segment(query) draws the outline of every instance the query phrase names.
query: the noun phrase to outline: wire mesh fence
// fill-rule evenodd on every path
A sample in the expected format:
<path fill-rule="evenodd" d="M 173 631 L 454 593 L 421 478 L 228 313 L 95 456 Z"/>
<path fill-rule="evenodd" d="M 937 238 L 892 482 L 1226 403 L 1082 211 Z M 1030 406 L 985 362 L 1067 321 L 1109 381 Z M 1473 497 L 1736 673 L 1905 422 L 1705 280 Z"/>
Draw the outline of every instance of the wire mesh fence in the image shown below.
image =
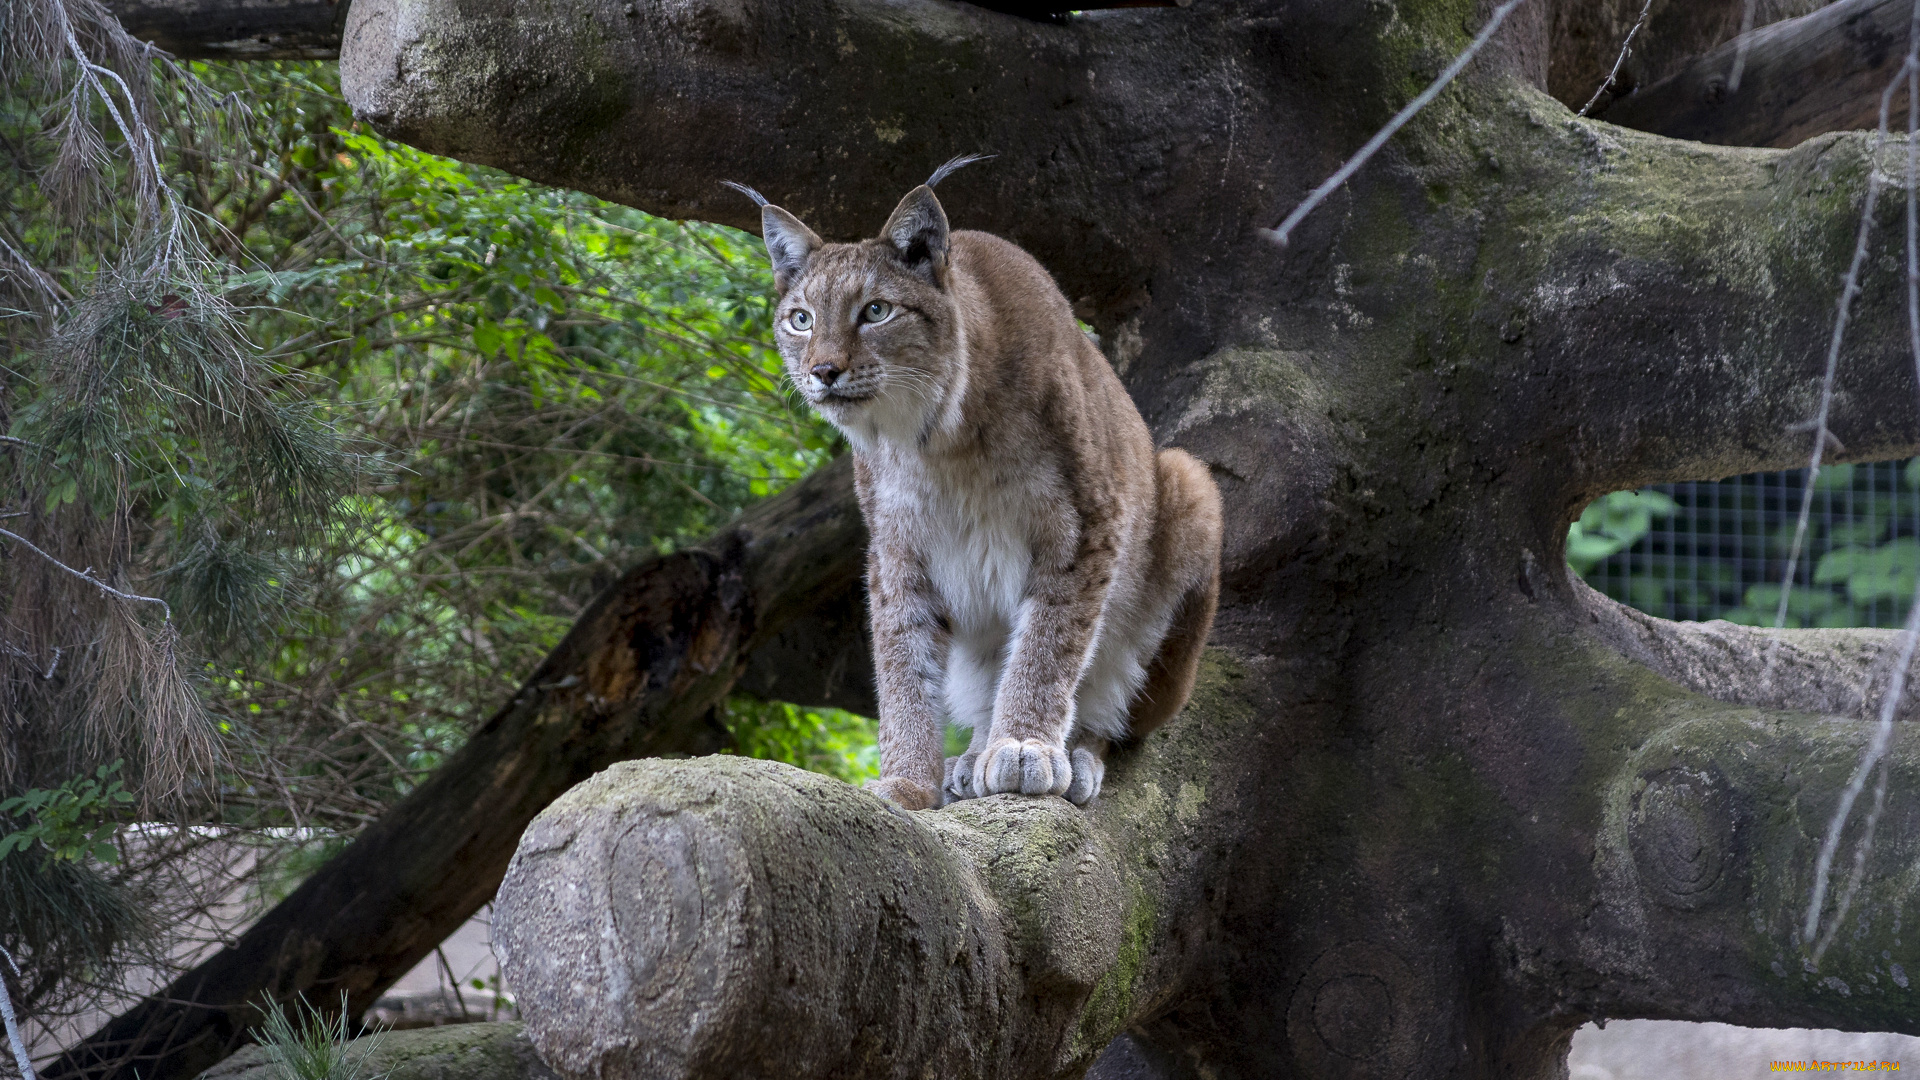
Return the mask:
<path fill-rule="evenodd" d="M 1723 619 L 1757 625 L 1773 624 L 1806 484 L 1805 470 L 1745 475 L 1717 482 L 1673 484 L 1607 496 L 1590 506 L 1570 531 L 1567 556 L 1576 571 L 1605 594 L 1654 615 L 1677 620 Z M 1814 487 L 1808 531 L 1795 570 L 1786 622 L 1788 626 L 1899 626 L 1905 618 L 1920 567 L 1920 460 L 1825 467 Z"/>

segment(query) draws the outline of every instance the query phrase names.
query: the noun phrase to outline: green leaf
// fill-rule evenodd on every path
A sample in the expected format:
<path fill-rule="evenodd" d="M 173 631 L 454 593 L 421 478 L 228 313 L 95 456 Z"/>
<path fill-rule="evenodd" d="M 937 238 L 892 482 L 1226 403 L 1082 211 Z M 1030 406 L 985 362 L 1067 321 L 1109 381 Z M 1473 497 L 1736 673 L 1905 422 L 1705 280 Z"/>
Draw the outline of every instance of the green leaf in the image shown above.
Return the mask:
<path fill-rule="evenodd" d="M 1916 578 L 1920 576 L 1920 539 L 1908 537 L 1874 548 L 1849 547 L 1830 552 L 1821 559 L 1815 570 L 1814 581 L 1821 584 L 1845 584 L 1848 596 L 1856 603 L 1865 604 L 1880 600 L 1910 600 L 1914 593 Z"/>
<path fill-rule="evenodd" d="M 497 325 L 491 321 L 482 321 L 473 328 L 472 335 L 474 348 L 484 354 L 492 354 L 498 352 L 505 338 Z"/>

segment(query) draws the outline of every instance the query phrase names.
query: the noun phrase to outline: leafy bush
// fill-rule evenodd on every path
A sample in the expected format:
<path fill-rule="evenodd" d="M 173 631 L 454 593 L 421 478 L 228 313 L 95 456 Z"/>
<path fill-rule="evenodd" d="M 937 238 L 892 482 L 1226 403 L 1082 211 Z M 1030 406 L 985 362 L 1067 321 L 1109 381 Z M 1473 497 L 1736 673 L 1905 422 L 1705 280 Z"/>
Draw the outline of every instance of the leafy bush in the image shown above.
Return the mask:
<path fill-rule="evenodd" d="M 1613 492 L 1590 504 L 1570 527 L 1566 548 L 1566 559 L 1578 574 L 1585 575 L 1601 562 L 1619 552 L 1630 548 L 1647 534 L 1654 518 L 1663 518 L 1673 513 L 1677 506 L 1670 497 L 1654 488 L 1637 491 Z"/>
<path fill-rule="evenodd" d="M 78 861 L 89 858 L 108 863 L 119 862 L 119 852 L 111 841 L 117 827 L 119 812 L 135 798 L 117 777 L 122 762 L 100 766 L 93 777 L 73 778 L 55 789 L 33 789 L 0 802 L 0 817 L 26 818 L 26 823 L 0 835 L 0 858 L 38 846 L 54 861 Z"/>
<path fill-rule="evenodd" d="M 33 721 L 0 737 L 0 795 L 23 813 L 0 862 L 0 940 L 35 965 L 22 1004 L 42 1017 L 88 1005 L 131 947 L 163 968 L 183 958 L 146 932 L 190 918 L 175 906 L 143 922 L 155 896 L 203 888 L 208 905 L 234 883 L 183 871 L 193 850 L 255 838 L 255 898 L 269 903 L 439 765 L 559 640 L 594 596 L 638 560 L 697 541 L 747 504 L 807 474 L 841 449 L 834 433 L 788 396 L 770 339 L 770 284 L 759 240 L 728 229 L 676 222 L 390 144 L 353 124 L 329 64 L 188 65 L 198 84 L 156 79 L 155 151 L 196 259 L 151 275 L 117 275 L 116 225 L 159 204 L 107 193 L 81 207 L 84 223 L 52 204 L 35 171 L 63 151 L 41 131 L 45 109 L 17 84 L 0 91 L 0 127 L 19 167 L 0 174 L 8 222 L 0 319 L 11 359 L 0 371 L 0 522 L 0 622 L 0 715 Z M 737 748 L 857 780 L 871 770 L 871 723 L 859 717 L 741 700 L 731 710 Z M 129 793 L 142 817 L 170 827 L 114 838 L 108 811 Z M 101 158 L 107 190 L 125 175 L 112 152 Z M 121 758 L 123 787 L 92 770 Z M 103 862 L 114 842 L 139 858 Z"/>
<path fill-rule="evenodd" d="M 1590 505 L 1569 532 L 1567 558 L 1574 570 L 1614 597 L 1658 615 L 1679 618 L 1720 618 L 1753 625 L 1772 625 L 1780 613 L 1781 582 L 1794 549 L 1803 504 L 1810 510 L 1784 620 L 1786 626 L 1885 626 L 1903 623 L 1920 573 L 1920 458 L 1903 464 L 1825 466 L 1809 492 L 1799 473 L 1759 474 L 1713 483 L 1667 485 L 1639 493 L 1615 492 Z"/>

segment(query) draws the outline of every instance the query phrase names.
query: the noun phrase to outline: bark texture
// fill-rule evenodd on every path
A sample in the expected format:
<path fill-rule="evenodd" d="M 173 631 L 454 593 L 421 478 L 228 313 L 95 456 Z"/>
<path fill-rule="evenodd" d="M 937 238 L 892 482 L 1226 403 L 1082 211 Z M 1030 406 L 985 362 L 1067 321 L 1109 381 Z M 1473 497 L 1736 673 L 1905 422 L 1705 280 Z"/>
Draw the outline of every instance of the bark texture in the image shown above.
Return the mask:
<path fill-rule="evenodd" d="M 1459 50 L 1486 8 L 1469 0 L 1212 3 L 1038 22 L 944 0 L 355 0 L 347 27 L 342 80 L 362 118 L 412 143 L 667 213 L 752 227 L 757 215 L 718 181 L 750 182 L 836 239 L 873 233 L 899 195 L 960 150 L 1000 153 L 941 188 L 955 224 L 1006 234 L 1042 258 L 1091 322 L 1157 435 L 1211 464 L 1228 506 L 1222 608 L 1200 690 L 1185 714 L 1113 764 L 1095 807 L 1002 797 L 916 815 L 789 769 L 724 759 L 621 766 L 576 792 L 530 829 L 501 897 L 500 931 L 536 1047 L 565 1076 L 1074 1076 L 1123 1030 L 1131 1060 L 1174 1077 L 1558 1076 L 1571 1030 L 1588 1018 L 1640 1016 L 1913 1031 L 1908 869 L 1920 855 L 1920 742 L 1896 738 L 1889 801 L 1838 938 L 1816 969 L 1797 931 L 1820 835 L 1870 726 L 1863 719 L 1888 662 L 1885 634 L 1786 634 L 1764 679 L 1768 633 L 1667 624 L 1621 611 L 1569 578 L 1561 556 L 1567 522 L 1603 491 L 1799 464 L 1869 165 L 1862 136 L 1822 135 L 1789 152 L 1705 147 L 1579 119 L 1541 90 L 1564 43 L 1544 8 L 1522 8 L 1484 59 L 1279 250 L 1259 236 Z M 860 529 L 842 478 L 824 475 L 697 551 L 643 567 L 613 591 L 459 759 L 231 950 L 67 1059 L 63 1074 L 137 1044 L 148 1080 L 180 1077 L 226 1052 L 259 992 L 345 988 L 357 1009 L 491 893 L 521 826 L 566 786 L 624 757 L 702 745 L 709 708 L 738 674 L 786 699 L 858 699 Z M 1876 240 L 1832 412 L 1843 461 L 1920 452 L 1898 259 Z M 1880 237 L 1898 235 L 1896 196 L 1881 202 Z"/>
<path fill-rule="evenodd" d="M 191 1077 L 225 1058 L 259 1021 L 262 998 L 288 1001 L 301 994 L 323 1005 L 344 993 L 355 1016 L 491 899 L 524 826 L 559 794 L 613 762 L 642 755 L 712 753 L 727 745 L 728 735 L 715 714 L 753 649 L 781 639 L 795 616 L 857 595 L 865 532 L 853 497 L 849 464 L 843 460 L 771 499 L 698 548 L 642 563 L 601 596 L 525 685 L 443 767 L 240 937 L 146 1003 L 110 1022 L 45 1071 L 45 1076 Z M 797 691 L 834 685 L 815 674 L 810 684 L 784 675 L 780 651 L 769 649 L 755 677 Z"/>
<path fill-rule="evenodd" d="M 1666 79 L 1716 47 L 1737 37 L 1750 14 L 1747 0 L 1587 0 L 1552 3 L 1552 62 L 1547 89 L 1558 99 L 1576 110 L 1592 98 L 1618 64 L 1618 74 L 1611 88 L 1599 96 L 1596 113 L 1613 100 L 1626 97 Z M 1752 0 L 1750 30 L 1815 12 L 1835 0 Z M 1621 57 L 1622 47 L 1638 23 L 1627 56 Z"/>
<path fill-rule="evenodd" d="M 572 795 L 531 828 L 499 899 L 510 968 L 536 1046 L 566 1076 L 1075 1076 L 1121 1031 L 1156 1069 L 1209 1076 L 1555 1076 L 1574 1027 L 1601 1015 L 1913 1030 L 1907 874 L 1920 813 L 1920 743 L 1896 738 L 1889 800 L 1838 937 L 1816 970 L 1797 932 L 1820 835 L 1871 726 L 1858 717 L 1887 661 L 1884 635 L 1786 635 L 1771 679 L 1759 678 L 1768 634 L 1671 626 L 1618 611 L 1569 578 L 1561 555 L 1567 521 L 1603 491 L 1800 464 L 1868 168 L 1864 137 L 1823 135 L 1790 152 L 1710 148 L 1580 120 L 1540 90 L 1555 43 L 1544 11 L 1517 17 L 1484 60 L 1279 250 L 1258 236 L 1457 52 L 1484 11 L 1471 3 L 1221 4 L 1033 23 L 958 4 L 701 0 L 631 7 L 608 0 L 358 0 L 346 34 L 343 81 L 361 116 L 409 142 L 667 213 L 752 226 L 752 209 L 716 183 L 750 182 L 837 239 L 873 232 L 899 193 L 962 149 L 1001 154 L 942 188 L 955 224 L 1001 232 L 1037 253 L 1094 325 L 1158 437 L 1211 463 L 1228 504 L 1223 605 L 1200 694 L 1182 717 L 1119 760 L 1093 809 L 1004 797 L 916 815 L 778 767 L 722 760 L 624 765 Z M 1897 260 L 1876 242 L 1831 417 L 1847 461 L 1920 451 Z M 1897 235 L 1897 196 L 1881 203 L 1881 236 Z"/>
<path fill-rule="evenodd" d="M 1614 123 L 1673 136 L 1729 145 L 1790 147 L 1823 132 L 1877 127 L 1880 96 L 1904 59 L 1912 4 L 1898 0 L 1842 0 L 1811 14 L 1767 26 L 1696 57 L 1665 78 L 1617 100 L 1597 114 Z M 1895 130 L 1905 130 L 1906 98 L 1903 87 L 1891 103 Z M 1741 82 L 1736 90 L 1728 81 L 1743 47 L 1746 53 Z"/>

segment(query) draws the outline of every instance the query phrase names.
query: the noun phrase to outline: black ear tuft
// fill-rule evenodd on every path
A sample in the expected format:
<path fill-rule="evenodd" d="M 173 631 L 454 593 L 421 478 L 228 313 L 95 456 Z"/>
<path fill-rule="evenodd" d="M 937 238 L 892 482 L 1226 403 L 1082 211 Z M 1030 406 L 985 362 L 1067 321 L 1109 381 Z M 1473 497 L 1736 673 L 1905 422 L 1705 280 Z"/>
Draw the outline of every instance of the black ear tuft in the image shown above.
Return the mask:
<path fill-rule="evenodd" d="M 728 180 L 729 181 L 720 181 L 723 185 L 741 193 L 753 200 L 756 205 L 763 208 L 769 204 L 767 199 L 756 190 L 743 184 Z"/>
<path fill-rule="evenodd" d="M 813 252 L 823 245 L 823 241 L 794 216 L 771 203 L 755 189 L 733 181 L 722 181 L 723 185 L 749 196 L 762 210 L 762 233 L 773 268 L 777 290 L 784 295 L 804 269 Z"/>
<path fill-rule="evenodd" d="M 949 229 L 945 213 L 930 187 L 923 185 L 910 192 L 896 208 L 883 231 L 882 238 L 889 241 L 908 268 L 925 275 L 936 285 L 944 287 L 947 278 Z"/>
<path fill-rule="evenodd" d="M 784 295 L 803 272 L 812 254 L 822 246 L 823 241 L 795 217 L 780 207 L 764 202 L 762 208 L 762 233 L 772 265 L 777 290 Z"/>
<path fill-rule="evenodd" d="M 991 159 L 998 156 L 993 154 L 967 154 L 954 157 L 939 167 L 926 182 L 925 186 L 931 188 L 936 186 L 943 180 L 957 170 L 971 164 Z"/>

